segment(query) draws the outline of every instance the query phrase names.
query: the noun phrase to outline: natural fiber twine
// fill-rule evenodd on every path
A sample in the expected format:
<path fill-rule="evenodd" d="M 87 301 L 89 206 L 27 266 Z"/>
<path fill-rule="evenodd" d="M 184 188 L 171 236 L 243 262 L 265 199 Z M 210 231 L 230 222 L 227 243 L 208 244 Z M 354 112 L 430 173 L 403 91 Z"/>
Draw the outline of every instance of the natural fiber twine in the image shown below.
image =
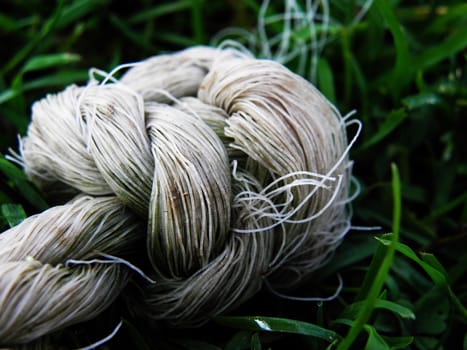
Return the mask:
<path fill-rule="evenodd" d="M 234 50 L 195 47 L 173 54 L 157 56 L 133 65 L 119 80 L 109 74 L 101 84 L 93 79 L 84 87 L 73 86 L 36 102 L 32 109 L 32 120 L 21 147 L 22 163 L 29 178 L 53 201 L 72 200 L 31 218 L 0 235 L 0 343 L 22 343 L 64 327 L 93 317 L 117 297 L 128 280 L 130 268 L 117 262 L 99 263 L 102 253 L 129 258 L 139 238 L 145 239 L 151 268 L 145 271 L 156 283 L 138 282 L 141 295 L 131 297 L 134 315 L 182 326 L 202 324 L 211 316 L 230 310 L 254 295 L 266 282 L 280 291 L 298 283 L 318 268 L 334 250 L 350 227 L 348 206 L 351 175 L 346 128 L 350 123 L 308 82 L 276 62 L 256 59 Z M 70 264 L 71 259 L 84 261 Z"/>
<path fill-rule="evenodd" d="M 130 248 L 135 241 L 141 228 L 132 215 L 113 197 L 103 197 L 99 198 L 81 197 L 65 205 L 52 208 L 39 215 L 33 216 L 0 235 L 0 344 L 11 344 L 28 342 L 53 330 L 95 317 L 107 307 L 119 294 L 129 279 L 129 271 L 118 264 L 75 264 L 75 266 L 64 264 L 71 259 L 89 259 L 95 257 L 98 252 L 105 252 L 109 254 L 122 254 Z"/>

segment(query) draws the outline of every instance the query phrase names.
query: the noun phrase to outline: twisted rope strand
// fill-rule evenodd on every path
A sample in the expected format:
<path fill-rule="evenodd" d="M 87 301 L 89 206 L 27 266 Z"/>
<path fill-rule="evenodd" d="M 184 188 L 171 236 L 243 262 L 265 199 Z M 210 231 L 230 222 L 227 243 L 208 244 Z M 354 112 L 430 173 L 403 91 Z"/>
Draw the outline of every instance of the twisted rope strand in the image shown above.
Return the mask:
<path fill-rule="evenodd" d="M 93 317 L 112 301 L 127 282 L 132 250 L 140 238 L 146 239 L 146 252 L 150 262 L 143 273 L 149 277 L 137 282 L 139 293 L 128 295 L 134 316 L 163 321 L 178 326 L 194 326 L 202 324 L 212 316 L 231 310 L 250 298 L 267 282 L 278 293 L 302 281 L 326 261 L 350 228 L 351 168 L 348 152 L 355 139 L 347 140 L 346 127 L 359 123 L 342 116 L 315 87 L 277 62 L 255 59 L 247 53 L 235 50 L 195 47 L 176 53 L 153 57 L 141 62 L 122 66 L 130 69 L 119 80 L 113 76 L 119 66 L 100 83 L 93 77 L 86 87 L 73 86 L 35 103 L 27 136 L 21 142 L 21 162 L 28 177 L 55 201 L 72 200 L 62 206 L 54 207 L 0 235 L 0 257 L 2 314 L 0 321 L 0 343 L 28 341 L 67 325 Z M 100 254 L 116 256 L 115 264 L 98 263 Z M 129 256 L 128 266 L 117 262 L 121 255 Z M 37 305 L 36 316 L 27 310 L 32 304 Z M 64 315 L 71 307 L 68 301 L 75 302 L 71 316 Z M 41 304 L 52 310 L 49 319 Z M 65 264 L 67 260 L 83 262 L 77 265 Z M 99 300 L 102 307 L 90 307 Z M 75 297 L 61 300 L 66 293 Z"/>

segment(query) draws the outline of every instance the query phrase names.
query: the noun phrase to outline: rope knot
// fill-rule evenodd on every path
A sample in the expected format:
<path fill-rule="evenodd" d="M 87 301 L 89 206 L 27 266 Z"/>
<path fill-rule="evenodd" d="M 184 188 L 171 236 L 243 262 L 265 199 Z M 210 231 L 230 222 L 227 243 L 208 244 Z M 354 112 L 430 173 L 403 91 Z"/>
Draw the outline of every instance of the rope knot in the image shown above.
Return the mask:
<path fill-rule="evenodd" d="M 196 325 L 245 301 L 261 288 L 265 278 L 278 289 L 286 288 L 315 271 L 335 248 L 350 227 L 348 210 L 351 164 L 347 156 L 349 148 L 346 136 L 346 121 L 313 85 L 276 62 L 256 59 L 233 50 L 195 47 L 177 53 L 152 57 L 134 65 L 119 80 L 109 75 L 104 83 L 91 82 L 85 87 L 71 86 L 58 94 L 50 95 L 34 104 L 27 136 L 23 139 L 21 152 L 27 176 L 54 201 L 71 200 L 67 204 L 55 207 L 1 235 L 0 261 L 24 260 L 30 254 L 43 264 L 58 264 L 70 259 L 90 259 L 95 252 L 112 253 L 126 251 L 139 238 L 145 239 L 151 270 L 148 274 L 158 283 L 142 286 L 143 293 L 134 302 L 142 307 L 137 310 L 152 319 L 162 319 L 177 325 Z M 42 218 L 50 218 L 52 214 L 60 223 L 46 235 L 47 225 Z M 64 253 L 55 253 L 53 240 L 61 236 Z M 38 237 L 48 237 L 43 249 L 33 246 Z"/>

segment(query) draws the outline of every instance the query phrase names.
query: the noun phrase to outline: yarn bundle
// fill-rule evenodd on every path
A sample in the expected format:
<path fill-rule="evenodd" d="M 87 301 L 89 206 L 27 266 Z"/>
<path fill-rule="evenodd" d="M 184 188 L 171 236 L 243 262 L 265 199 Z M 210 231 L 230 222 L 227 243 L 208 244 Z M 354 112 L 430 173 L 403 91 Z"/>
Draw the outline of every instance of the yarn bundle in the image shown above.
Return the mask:
<path fill-rule="evenodd" d="M 31 123 L 21 145 L 21 160 L 28 178 L 53 202 L 60 204 L 28 219 L 0 235 L 0 344 L 24 343 L 56 330 L 94 317 L 116 299 L 132 275 L 131 268 L 117 260 L 106 260 L 103 256 L 131 258 L 132 254 L 147 254 L 149 265 L 145 272 L 156 283 L 139 282 L 140 295 L 132 299 L 136 317 L 165 321 L 176 326 L 192 326 L 202 324 L 210 317 L 234 308 L 255 294 L 266 283 L 279 291 L 290 288 L 312 274 L 332 253 L 350 227 L 348 204 L 351 173 L 346 132 L 347 122 L 313 85 L 276 62 L 257 59 L 233 49 L 194 47 L 177 53 L 156 56 L 135 64 L 119 79 L 109 75 L 101 83 L 92 78 L 86 86 L 73 85 L 58 93 L 49 95 L 33 105 Z M 136 251 L 143 239 L 146 251 Z"/>

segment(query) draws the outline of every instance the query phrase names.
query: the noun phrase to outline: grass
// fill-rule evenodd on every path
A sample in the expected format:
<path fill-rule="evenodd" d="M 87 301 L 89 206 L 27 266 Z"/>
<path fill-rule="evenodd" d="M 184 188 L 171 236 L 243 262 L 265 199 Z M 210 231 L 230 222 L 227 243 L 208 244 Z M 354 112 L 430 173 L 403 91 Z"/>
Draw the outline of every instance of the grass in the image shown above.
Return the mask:
<path fill-rule="evenodd" d="M 332 295 L 337 287 L 337 272 L 343 278 L 344 288 L 336 300 L 321 303 L 285 300 L 264 291 L 236 311 L 213 320 L 198 330 L 175 330 L 159 325 L 154 329 L 131 317 L 121 299 L 97 320 L 75 326 L 51 336 L 51 342 L 72 347 L 84 346 L 106 336 L 123 319 L 121 330 L 104 346 L 108 348 L 163 349 L 426 349 L 467 349 L 467 311 L 467 286 L 463 278 L 467 268 L 467 147 L 465 142 L 467 95 L 467 5 L 460 1 L 403 2 L 376 0 L 360 20 L 354 20 L 365 2 L 355 0 L 337 0 L 330 3 L 330 19 L 327 27 L 318 21 L 315 29 L 319 39 L 326 33 L 325 44 L 315 62 L 306 55 L 304 61 L 298 56 L 285 62 L 290 68 L 309 77 L 344 114 L 355 109 L 365 128 L 350 156 L 355 160 L 354 173 L 362 189 L 353 206 L 355 226 L 382 227 L 371 231 L 351 231 L 331 262 L 294 294 L 302 296 Z M 253 35 L 262 4 L 256 0 L 232 1 L 181 0 L 156 2 L 142 0 L 125 4 L 101 0 L 44 2 L 36 0 L 26 2 L 9 0 L 0 9 L 0 34 L 3 49 L 0 54 L 0 151 L 5 155 L 9 148 L 17 149 L 17 134 L 24 134 L 28 125 L 31 103 L 47 93 L 58 91 L 71 83 L 85 83 L 91 66 L 107 70 L 122 62 L 139 60 L 148 56 L 197 44 L 207 44 L 214 35 L 226 27 L 244 28 Z M 0 159 L 0 232 L 48 206 L 16 165 L 4 159 Z M 298 28 L 291 28 L 291 47 L 312 40 L 311 32 Z M 274 21 L 265 28 L 270 38 L 282 31 L 281 21 Z M 283 12 L 282 1 L 271 1 L 265 16 Z"/>

